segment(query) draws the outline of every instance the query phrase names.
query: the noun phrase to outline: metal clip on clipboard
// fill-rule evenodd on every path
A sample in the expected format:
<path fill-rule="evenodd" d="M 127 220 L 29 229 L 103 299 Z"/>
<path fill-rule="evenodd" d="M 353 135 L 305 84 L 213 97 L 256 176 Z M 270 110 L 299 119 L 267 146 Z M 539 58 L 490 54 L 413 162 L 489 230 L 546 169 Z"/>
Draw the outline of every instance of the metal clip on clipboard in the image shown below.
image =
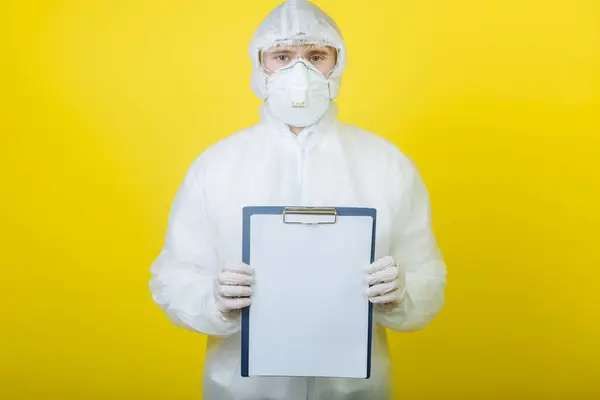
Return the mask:
<path fill-rule="evenodd" d="M 284 224 L 302 224 L 307 225 L 330 224 L 335 224 L 337 221 L 337 217 L 338 213 L 336 208 L 316 207 L 285 207 L 282 213 L 282 219 Z"/>

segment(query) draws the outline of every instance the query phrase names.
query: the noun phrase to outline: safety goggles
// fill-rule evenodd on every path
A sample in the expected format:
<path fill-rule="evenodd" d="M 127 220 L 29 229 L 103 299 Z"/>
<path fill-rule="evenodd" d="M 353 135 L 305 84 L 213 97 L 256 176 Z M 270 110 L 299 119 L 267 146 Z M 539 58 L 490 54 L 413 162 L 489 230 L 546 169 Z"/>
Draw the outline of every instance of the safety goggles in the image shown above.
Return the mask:
<path fill-rule="evenodd" d="M 338 57 L 338 51 L 335 47 L 306 44 L 297 46 L 281 45 L 275 46 L 261 52 L 260 57 L 261 64 L 267 72 L 273 73 L 294 63 L 299 59 L 304 59 L 324 75 L 327 76 L 336 68 Z"/>

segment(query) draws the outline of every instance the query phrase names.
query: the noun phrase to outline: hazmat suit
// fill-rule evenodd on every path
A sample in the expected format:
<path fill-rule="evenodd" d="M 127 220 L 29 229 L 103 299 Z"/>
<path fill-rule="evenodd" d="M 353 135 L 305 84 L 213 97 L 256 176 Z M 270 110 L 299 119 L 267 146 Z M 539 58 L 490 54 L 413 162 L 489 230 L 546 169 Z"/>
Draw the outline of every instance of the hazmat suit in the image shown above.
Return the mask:
<path fill-rule="evenodd" d="M 392 397 L 391 365 L 386 336 L 386 328 L 397 331 L 410 331 L 424 328 L 443 306 L 446 280 L 446 269 L 432 232 L 429 196 L 415 164 L 385 139 L 337 120 L 337 110 L 333 100 L 318 121 L 293 135 L 289 126 L 263 104 L 260 123 L 215 144 L 201 154 L 191 165 L 172 204 L 164 247 L 151 268 L 150 288 L 153 298 L 175 325 L 208 335 L 203 384 L 203 399 L 210 400 L 346 400 L 352 399 L 386 400 Z M 393 260 L 402 273 L 402 299 L 390 307 L 375 308 L 371 379 L 340 379 L 275 377 L 243 378 L 240 372 L 240 317 L 223 313 L 215 281 L 222 272 L 223 265 L 241 260 L 242 208 L 251 205 L 327 206 L 370 207 L 377 208 L 376 259 L 384 260 L 380 270 Z M 251 41 L 250 56 L 253 62 L 252 89 L 262 100 L 269 98 L 269 79 L 260 62 L 260 52 L 278 44 L 319 44 L 336 47 L 337 51 L 337 66 L 327 78 L 331 101 L 337 96 L 346 59 L 345 45 L 336 24 L 317 7 L 309 2 L 292 0 L 280 5 L 263 21 Z"/>

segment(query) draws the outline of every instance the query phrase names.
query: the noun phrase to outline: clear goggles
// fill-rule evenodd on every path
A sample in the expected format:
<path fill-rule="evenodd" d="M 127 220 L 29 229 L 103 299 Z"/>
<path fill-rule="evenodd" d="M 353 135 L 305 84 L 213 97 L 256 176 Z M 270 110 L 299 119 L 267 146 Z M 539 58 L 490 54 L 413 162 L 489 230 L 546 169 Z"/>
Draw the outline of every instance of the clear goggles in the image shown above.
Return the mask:
<path fill-rule="evenodd" d="M 260 56 L 260 61 L 263 68 L 269 73 L 273 73 L 285 68 L 299 59 L 304 59 L 325 76 L 329 76 L 337 65 L 338 55 L 338 49 L 331 46 L 327 46 L 311 44 L 303 45 L 280 45 L 274 46 L 266 50 L 261 51 Z"/>

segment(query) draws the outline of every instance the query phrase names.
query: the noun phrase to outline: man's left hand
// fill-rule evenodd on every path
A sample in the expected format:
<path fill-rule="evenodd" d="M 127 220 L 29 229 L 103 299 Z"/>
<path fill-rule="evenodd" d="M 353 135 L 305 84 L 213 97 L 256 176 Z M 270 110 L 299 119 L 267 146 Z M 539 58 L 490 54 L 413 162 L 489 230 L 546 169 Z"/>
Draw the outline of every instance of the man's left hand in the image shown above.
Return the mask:
<path fill-rule="evenodd" d="M 387 256 L 379 259 L 369 266 L 368 271 L 368 284 L 367 295 L 371 303 L 380 311 L 388 311 L 395 308 L 403 302 L 405 297 L 405 274 L 403 269 L 397 265 L 391 256 Z"/>

